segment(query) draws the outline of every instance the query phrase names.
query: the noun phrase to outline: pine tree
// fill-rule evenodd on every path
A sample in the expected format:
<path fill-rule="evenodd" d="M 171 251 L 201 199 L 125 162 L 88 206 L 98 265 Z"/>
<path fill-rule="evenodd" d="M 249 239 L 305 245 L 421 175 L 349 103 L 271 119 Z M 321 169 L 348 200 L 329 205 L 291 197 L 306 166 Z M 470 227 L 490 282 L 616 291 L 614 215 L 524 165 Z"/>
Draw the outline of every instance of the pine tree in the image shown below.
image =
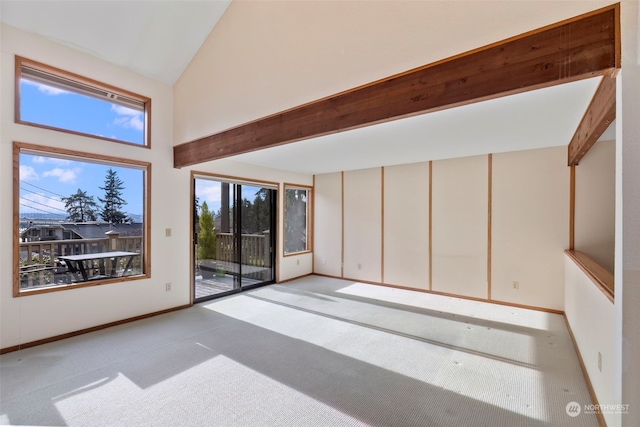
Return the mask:
<path fill-rule="evenodd" d="M 113 223 L 122 223 L 132 220 L 120 209 L 128 203 L 122 198 L 122 193 L 124 189 L 124 182 L 117 176 L 117 172 L 110 168 L 106 174 L 104 187 L 98 187 L 105 192 L 104 198 L 98 198 L 103 205 L 100 215 L 103 221 Z"/>
<path fill-rule="evenodd" d="M 216 237 L 214 229 L 214 223 L 213 214 L 209 209 L 206 201 L 202 203 L 200 216 L 199 217 L 199 224 L 200 228 L 198 236 L 197 258 L 201 260 L 208 259 L 216 259 Z"/>
<path fill-rule="evenodd" d="M 263 187 L 256 193 L 252 208 L 254 220 L 253 228 L 250 233 L 262 234 L 263 233 L 271 228 L 271 192 Z"/>
<path fill-rule="evenodd" d="M 62 197 L 61 199 L 65 204 L 65 208 L 68 214 L 67 221 L 76 222 L 97 221 L 96 213 L 98 206 L 92 196 L 87 195 L 86 191 L 78 189 L 76 193 L 71 195 L 68 197 Z"/>

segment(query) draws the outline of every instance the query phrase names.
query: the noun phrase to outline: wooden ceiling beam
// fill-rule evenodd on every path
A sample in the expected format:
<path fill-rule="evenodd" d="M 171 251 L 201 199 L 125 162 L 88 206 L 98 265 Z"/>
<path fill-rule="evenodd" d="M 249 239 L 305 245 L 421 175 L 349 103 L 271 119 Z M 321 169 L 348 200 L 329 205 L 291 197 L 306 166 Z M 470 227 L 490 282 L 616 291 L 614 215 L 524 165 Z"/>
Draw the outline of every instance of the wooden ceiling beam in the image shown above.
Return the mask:
<path fill-rule="evenodd" d="M 174 167 L 178 168 L 311 138 L 499 97 L 604 74 L 620 66 L 619 23 L 619 4 L 609 7 L 425 66 L 272 115 L 199 139 L 174 146 Z"/>
<path fill-rule="evenodd" d="M 606 130 L 616 117 L 616 79 L 613 74 L 604 76 L 593 97 L 568 147 L 568 166 L 578 165 L 580 161 L 589 150 Z"/>

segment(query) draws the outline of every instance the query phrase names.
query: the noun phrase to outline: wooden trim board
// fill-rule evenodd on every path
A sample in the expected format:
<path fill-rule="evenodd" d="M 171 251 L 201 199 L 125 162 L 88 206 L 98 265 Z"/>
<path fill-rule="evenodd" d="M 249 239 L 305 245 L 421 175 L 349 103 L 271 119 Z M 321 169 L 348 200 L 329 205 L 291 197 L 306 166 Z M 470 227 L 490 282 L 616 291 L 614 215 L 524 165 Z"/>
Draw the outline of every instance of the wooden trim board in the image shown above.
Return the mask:
<path fill-rule="evenodd" d="M 384 165 L 381 169 L 381 279 L 380 279 L 383 284 L 385 281 L 385 268 L 384 270 L 385 262 L 385 214 L 384 216 L 385 208 L 385 170 Z"/>
<path fill-rule="evenodd" d="M 433 174 L 433 162 L 429 160 L 429 175 L 428 192 L 429 190 L 428 199 L 428 216 L 429 214 L 428 223 L 428 260 L 429 264 L 428 281 L 429 279 L 428 288 L 431 292 L 432 289 L 433 279 L 433 258 L 432 254 L 433 244 L 433 226 L 432 222 L 433 204 L 433 186 L 432 182 Z"/>
<path fill-rule="evenodd" d="M 344 200 L 345 202 L 345 189 L 344 185 L 345 181 L 344 176 L 344 170 L 341 173 L 341 277 L 344 277 L 344 257 L 345 239 L 344 235 L 345 215 Z"/>
<path fill-rule="evenodd" d="M 569 250 L 575 250 L 575 211 L 576 189 L 576 165 L 570 165 L 570 189 L 569 224 Z"/>
<path fill-rule="evenodd" d="M 563 317 L 578 359 L 581 370 L 586 383 L 587 387 L 589 393 L 593 404 L 599 407 L 599 403 L 585 364 L 581 354 L 576 340 L 572 330 L 568 319 L 565 313 L 563 313 Z M 607 427 L 607 425 L 603 415 L 601 411 L 598 409 L 595 413 L 599 423 L 600 427 Z"/>
<path fill-rule="evenodd" d="M 491 152 L 488 156 L 488 198 L 487 229 L 487 299 L 491 301 L 492 267 L 492 156 Z"/>
<path fill-rule="evenodd" d="M 312 275 L 343 280 L 347 280 L 356 282 L 405 290 L 413 291 L 457 298 L 500 305 L 521 308 L 556 314 L 564 314 L 564 312 L 560 310 L 550 309 L 542 307 L 531 306 L 496 300 L 489 300 L 484 298 L 480 298 L 443 292 L 403 286 L 356 279 L 329 275 L 317 273 L 313 273 Z"/>
<path fill-rule="evenodd" d="M 136 321 L 179 310 L 191 307 L 193 304 L 188 304 L 155 312 L 137 316 L 101 325 L 83 329 L 76 331 L 58 335 L 51 337 L 13 346 L 0 349 L 0 354 L 16 351 L 60 340 L 88 333 Z"/>
<path fill-rule="evenodd" d="M 615 292 L 614 279 L 614 275 L 594 261 L 582 252 L 575 250 L 566 250 L 565 254 L 574 261 L 574 262 L 604 294 L 613 304 L 614 301 Z"/>

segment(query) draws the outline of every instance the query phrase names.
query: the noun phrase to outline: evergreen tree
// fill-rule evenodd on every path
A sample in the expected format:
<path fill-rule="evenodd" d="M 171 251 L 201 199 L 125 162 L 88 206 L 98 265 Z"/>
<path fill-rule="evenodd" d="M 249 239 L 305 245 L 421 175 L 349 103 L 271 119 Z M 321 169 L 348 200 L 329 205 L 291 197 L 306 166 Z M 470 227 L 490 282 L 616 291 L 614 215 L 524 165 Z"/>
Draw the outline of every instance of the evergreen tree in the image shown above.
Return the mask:
<path fill-rule="evenodd" d="M 124 189 L 124 182 L 117 176 L 117 172 L 110 168 L 106 174 L 104 187 L 98 187 L 105 192 L 104 198 L 99 198 L 99 201 L 104 205 L 100 213 L 102 220 L 112 223 L 123 223 L 131 220 L 120 208 L 128 203 L 122 198 L 122 193 Z"/>
<path fill-rule="evenodd" d="M 216 237 L 214 229 L 214 223 L 213 214 L 209 209 L 206 201 L 202 202 L 201 211 L 199 218 L 199 224 L 200 228 L 198 236 L 197 258 L 201 260 L 206 259 L 216 259 Z"/>
<path fill-rule="evenodd" d="M 76 193 L 71 195 L 68 197 L 62 197 L 61 199 L 65 204 L 65 208 L 68 214 L 67 221 L 76 222 L 97 221 L 96 213 L 98 206 L 92 196 L 87 195 L 86 191 L 78 189 Z"/>
<path fill-rule="evenodd" d="M 259 234 L 271 229 L 271 197 L 270 199 L 271 192 L 264 188 L 259 191 L 256 194 L 252 208 L 254 213 L 254 227 L 253 232 Z"/>
<path fill-rule="evenodd" d="M 243 198 L 241 206 L 241 234 L 252 234 L 256 233 L 256 221 L 255 214 L 252 203 L 247 198 Z"/>
<path fill-rule="evenodd" d="M 270 193 L 268 190 L 263 188 L 256 192 L 253 203 L 246 198 L 243 199 L 242 204 L 242 232 L 245 234 L 261 234 L 271 228 L 270 217 L 271 219 Z"/>
<path fill-rule="evenodd" d="M 290 253 L 302 251 L 307 249 L 307 190 L 287 189 L 285 193 L 285 207 L 284 230 L 284 235 L 285 253 Z"/>
<path fill-rule="evenodd" d="M 199 233 L 199 215 L 198 213 L 200 209 L 200 203 L 199 198 L 197 195 L 194 199 L 193 216 L 194 223 L 196 227 L 195 233 Z"/>

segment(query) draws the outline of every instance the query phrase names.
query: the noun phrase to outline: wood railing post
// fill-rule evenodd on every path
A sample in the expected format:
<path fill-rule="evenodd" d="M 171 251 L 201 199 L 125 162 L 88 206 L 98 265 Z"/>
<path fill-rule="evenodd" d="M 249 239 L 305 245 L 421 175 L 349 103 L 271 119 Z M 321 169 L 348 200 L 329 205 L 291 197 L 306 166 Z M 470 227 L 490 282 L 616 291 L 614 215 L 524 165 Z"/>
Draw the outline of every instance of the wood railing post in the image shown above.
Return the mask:
<path fill-rule="evenodd" d="M 50 241 L 28 242 L 21 242 L 19 245 L 20 259 L 20 284 L 21 288 L 27 288 L 44 285 L 47 279 L 52 277 L 55 273 L 47 272 L 43 269 L 38 270 L 39 265 L 42 267 L 56 267 L 59 256 L 82 254 L 96 252 L 115 251 L 119 250 L 120 245 L 125 245 L 123 251 L 131 247 L 135 252 L 135 248 L 142 239 L 142 236 L 129 237 L 119 240 L 119 233 L 113 231 L 108 237 L 99 239 L 73 239 Z M 44 258 L 46 252 L 50 256 L 46 263 Z M 26 251 L 26 257 L 22 256 Z M 30 269 L 29 266 L 35 266 Z"/>
<path fill-rule="evenodd" d="M 270 230 L 266 230 L 263 234 L 264 234 L 263 241 L 263 253 L 264 267 L 270 268 L 271 266 L 271 253 L 270 255 L 271 245 Z"/>
<path fill-rule="evenodd" d="M 118 241 L 120 233 L 116 231 L 112 230 L 109 231 L 105 233 L 107 236 L 108 240 L 108 244 L 107 251 L 110 252 L 117 251 L 118 249 Z"/>

